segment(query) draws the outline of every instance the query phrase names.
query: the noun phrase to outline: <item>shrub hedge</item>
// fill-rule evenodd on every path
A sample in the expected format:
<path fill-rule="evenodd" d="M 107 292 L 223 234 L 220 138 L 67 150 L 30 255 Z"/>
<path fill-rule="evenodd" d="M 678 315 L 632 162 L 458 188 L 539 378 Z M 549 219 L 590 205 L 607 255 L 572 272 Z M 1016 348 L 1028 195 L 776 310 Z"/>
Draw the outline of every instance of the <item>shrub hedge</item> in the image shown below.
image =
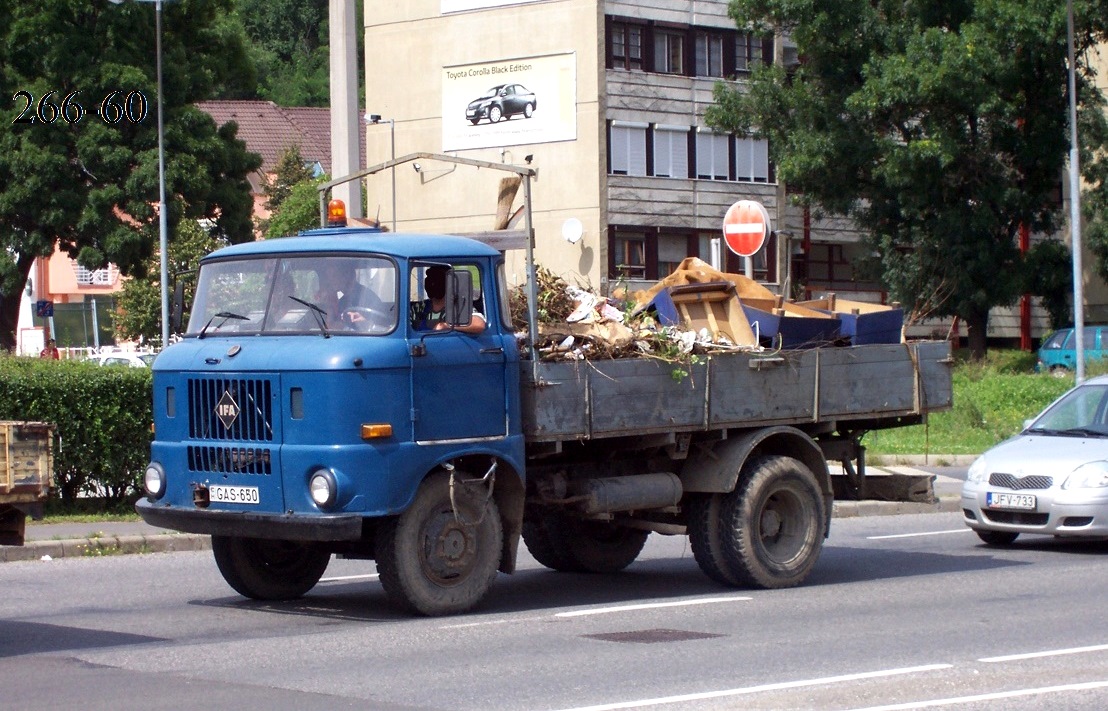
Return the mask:
<path fill-rule="evenodd" d="M 55 484 L 63 502 L 71 503 L 80 495 L 101 497 L 109 503 L 122 501 L 139 494 L 142 473 L 148 461 L 152 434 L 152 373 L 148 368 L 102 367 L 88 362 L 42 360 L 35 358 L 1 357 L 0 362 L 0 419 L 50 422 L 55 424 L 59 441 L 55 442 Z"/>

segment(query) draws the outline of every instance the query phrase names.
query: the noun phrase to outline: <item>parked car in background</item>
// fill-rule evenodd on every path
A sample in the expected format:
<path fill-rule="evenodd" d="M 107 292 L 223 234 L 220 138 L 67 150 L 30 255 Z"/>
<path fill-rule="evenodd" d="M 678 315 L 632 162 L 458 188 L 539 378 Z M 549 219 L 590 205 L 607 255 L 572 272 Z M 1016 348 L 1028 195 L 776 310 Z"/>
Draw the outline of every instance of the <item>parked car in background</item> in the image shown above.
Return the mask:
<path fill-rule="evenodd" d="M 986 451 L 970 466 L 961 497 L 964 521 L 986 544 L 1001 545 L 1012 543 L 1021 534 L 1044 534 L 1056 536 L 1108 537 L 1108 375 L 1087 380 L 1069 391 L 1049 406 L 1018 435 Z"/>
<path fill-rule="evenodd" d="M 102 366 L 150 367 L 157 355 L 156 353 L 139 353 L 123 351 L 112 351 L 114 352 L 100 353 L 87 357 L 86 360 Z"/>
<path fill-rule="evenodd" d="M 497 123 L 503 118 L 509 118 L 514 115 L 522 114 L 526 118 L 530 118 L 537 107 L 537 100 L 535 95 L 520 84 L 504 84 L 495 86 L 478 98 L 469 103 L 466 112 L 466 117 L 474 126 L 486 117 L 490 123 Z"/>
<path fill-rule="evenodd" d="M 1036 372 L 1048 372 L 1057 377 L 1063 377 L 1072 374 L 1076 368 L 1076 347 L 1075 328 L 1066 328 L 1055 331 L 1044 340 L 1038 352 L 1038 361 L 1035 368 Z M 1105 351 L 1108 347 L 1108 326 L 1092 325 L 1083 327 L 1083 345 L 1086 363 L 1106 357 Z"/>

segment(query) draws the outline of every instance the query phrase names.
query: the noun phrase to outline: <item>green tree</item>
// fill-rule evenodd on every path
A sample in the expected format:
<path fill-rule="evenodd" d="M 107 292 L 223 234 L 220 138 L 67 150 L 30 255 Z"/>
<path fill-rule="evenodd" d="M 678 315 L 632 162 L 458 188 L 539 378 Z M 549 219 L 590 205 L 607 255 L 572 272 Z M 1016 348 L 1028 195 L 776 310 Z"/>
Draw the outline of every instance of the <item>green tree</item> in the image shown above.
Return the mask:
<path fill-rule="evenodd" d="M 155 342 L 160 341 L 161 325 L 161 310 L 159 270 L 160 256 L 154 253 L 148 263 L 145 277 L 138 277 L 128 280 L 117 296 L 114 324 L 117 336 L 122 339 Z M 225 244 L 223 240 L 214 237 L 195 221 L 186 219 L 179 224 L 174 240 L 170 244 L 167 264 L 172 286 L 174 276 L 197 269 L 201 258 Z M 185 304 L 191 304 L 195 281 L 181 275 L 185 289 Z"/>
<path fill-rule="evenodd" d="M 0 317 L 0 347 L 13 348 L 20 294 L 34 259 L 52 254 L 55 244 L 85 267 L 93 270 L 114 262 L 124 274 L 143 275 L 158 238 L 158 160 L 155 7 L 146 3 L 111 4 L 108 0 L 44 0 L 34 3 L 0 2 L 0 96 L 9 97 L 8 120 L 0 122 Z M 246 152 L 233 127 L 216 128 L 212 120 L 191 105 L 220 91 L 240 91 L 252 75 L 240 32 L 226 18 L 232 0 L 181 0 L 163 5 L 163 57 L 167 217 L 170 240 L 183 219 L 211 218 L 216 235 L 235 242 L 252 238 L 252 200 L 246 176 L 260 166 L 260 157 Z"/>
<path fill-rule="evenodd" d="M 265 208 L 271 212 L 278 210 L 296 184 L 312 179 L 314 173 L 306 165 L 298 145 L 294 145 L 284 151 L 275 166 L 272 179 L 268 176 L 264 179 L 263 192 L 265 199 Z"/>
<path fill-rule="evenodd" d="M 768 137 L 778 176 L 810 203 L 831 213 L 850 215 L 870 236 L 881 258 L 882 276 L 894 299 L 915 307 L 916 312 L 960 316 L 967 323 L 971 352 L 983 356 L 989 308 L 1014 301 L 1024 280 L 1015 238 L 1021 225 L 1047 233 L 1055 228 L 1059 218 L 1056 194 L 1068 150 L 1066 74 L 1065 3 L 1043 0 L 926 0 L 909 3 L 862 0 L 734 0 L 730 11 L 740 27 L 787 32 L 797 45 L 800 62 L 796 67 L 766 66 L 753 72 L 749 88 L 720 84 L 708 120 L 716 127 Z M 1078 33 L 1079 54 L 1105 35 L 1103 2 L 1079 3 L 1079 16 L 1086 19 Z M 1085 121 L 1097 121 L 1104 103 L 1082 64 L 1079 97 Z"/>
<path fill-rule="evenodd" d="M 292 235 L 302 230 L 320 227 L 320 215 L 318 186 L 330 179 L 325 175 L 318 178 L 305 180 L 294 185 L 286 198 L 269 220 L 266 231 L 266 237 L 271 238 Z"/>

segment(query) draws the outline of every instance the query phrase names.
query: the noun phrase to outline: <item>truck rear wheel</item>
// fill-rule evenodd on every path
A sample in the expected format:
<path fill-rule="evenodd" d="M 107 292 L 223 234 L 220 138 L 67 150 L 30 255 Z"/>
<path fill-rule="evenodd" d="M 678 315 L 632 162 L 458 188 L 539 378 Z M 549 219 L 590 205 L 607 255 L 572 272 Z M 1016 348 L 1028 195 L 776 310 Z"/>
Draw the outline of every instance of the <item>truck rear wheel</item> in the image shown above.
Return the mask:
<path fill-rule="evenodd" d="M 529 552 L 539 563 L 548 568 L 561 572 L 585 572 L 581 566 L 569 553 L 564 546 L 559 544 L 551 534 L 547 520 L 553 515 L 549 514 L 540 514 L 525 517 L 522 526 L 522 536 Z"/>
<path fill-rule="evenodd" d="M 545 566 L 564 572 L 614 573 L 624 569 L 636 559 L 646 542 L 649 532 L 617 525 L 606 521 L 590 521 L 551 512 L 543 514 L 526 525 L 523 533 L 525 542 L 534 557 Z"/>
<path fill-rule="evenodd" d="M 376 561 L 382 585 L 390 599 L 403 609 L 431 616 L 464 612 L 482 600 L 496 578 L 503 541 L 503 532 L 498 508 L 484 486 L 461 480 L 456 472 L 452 503 L 450 475 L 444 471 L 429 476 L 420 486 L 410 507 L 399 516 L 382 522 L 377 534 Z"/>
<path fill-rule="evenodd" d="M 763 588 L 783 588 L 797 585 L 805 579 L 817 562 L 822 547 L 826 514 L 823 496 L 814 474 L 801 461 L 785 456 L 764 456 L 751 459 L 744 465 L 737 489 L 724 497 L 720 523 L 720 545 L 728 571 L 739 584 Z"/>
<path fill-rule="evenodd" d="M 723 554 L 720 536 L 720 514 L 723 496 L 719 494 L 691 494 L 686 506 L 686 525 L 694 558 L 701 569 L 709 578 L 724 585 L 737 586 L 740 582 L 731 573 Z"/>
<path fill-rule="evenodd" d="M 330 553 L 312 547 L 308 544 L 295 541 L 255 539 L 212 535 L 212 549 L 218 567 L 226 582 L 237 592 L 246 597 L 259 600 L 287 600 L 301 597 L 316 585 L 326 569 L 330 559 Z"/>

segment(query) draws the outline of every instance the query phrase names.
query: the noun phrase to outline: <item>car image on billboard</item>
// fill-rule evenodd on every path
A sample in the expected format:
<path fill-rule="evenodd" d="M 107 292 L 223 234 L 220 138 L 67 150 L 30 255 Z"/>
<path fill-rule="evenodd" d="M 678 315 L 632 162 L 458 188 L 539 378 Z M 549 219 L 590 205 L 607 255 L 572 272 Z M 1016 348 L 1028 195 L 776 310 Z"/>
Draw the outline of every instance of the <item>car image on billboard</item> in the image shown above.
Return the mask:
<path fill-rule="evenodd" d="M 466 119 L 476 126 L 482 119 L 487 119 L 492 124 L 516 115 L 522 115 L 526 118 L 530 118 L 537 107 L 536 95 L 520 84 L 503 84 L 494 86 L 482 95 L 468 104 L 466 112 Z"/>

